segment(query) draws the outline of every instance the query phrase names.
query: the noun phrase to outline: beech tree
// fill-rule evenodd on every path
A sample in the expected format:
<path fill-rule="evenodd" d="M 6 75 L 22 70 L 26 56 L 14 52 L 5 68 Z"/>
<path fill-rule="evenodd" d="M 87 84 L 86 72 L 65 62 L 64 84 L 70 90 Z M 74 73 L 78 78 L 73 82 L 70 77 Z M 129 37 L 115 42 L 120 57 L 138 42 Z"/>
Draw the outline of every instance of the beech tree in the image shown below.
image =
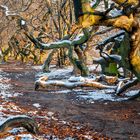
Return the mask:
<path fill-rule="evenodd" d="M 97 6 L 94 6 L 98 4 L 102 1 L 98 1 L 95 5 L 91 6 L 91 1 L 89 0 L 79 0 L 77 1 L 73 0 L 74 8 L 75 12 L 75 16 L 77 23 L 78 27 L 83 30 L 83 34 L 82 36 L 78 36 L 74 39 L 70 41 L 70 38 L 65 37 L 61 40 L 56 42 L 48 43 L 50 44 L 43 43 L 39 41 L 26 31 L 25 33 L 28 37 L 35 45 L 37 48 L 49 50 L 49 49 L 60 48 L 67 48 L 69 52 L 69 58 L 72 63 L 76 68 L 80 69 L 81 73 L 82 76 L 86 76 L 90 73 L 84 61 L 84 52 L 81 47 L 84 43 L 88 41 L 91 36 L 92 32 L 96 30 L 97 29 L 89 29 L 89 27 L 100 26 L 112 26 L 118 28 L 122 30 L 123 28 L 123 31 L 119 32 L 115 35 L 106 40 L 102 43 L 97 46 L 97 47 L 100 51 L 100 56 L 101 54 L 102 59 L 110 64 L 112 64 L 112 60 L 115 65 L 109 65 L 109 70 L 112 66 L 112 71 L 116 66 L 115 62 L 116 63 L 120 65 L 122 67 L 128 69 L 133 73 L 134 73 L 137 78 L 137 79 L 132 82 L 130 85 L 134 85 L 132 83 L 137 83 L 140 78 L 140 57 L 139 53 L 140 53 L 139 35 L 140 29 L 139 16 L 140 4 L 138 0 L 126 1 L 114 0 L 114 3 L 110 5 L 111 6 L 104 11 L 103 12 L 95 10 Z M 121 41 L 120 44 L 120 48 L 118 48 L 117 52 L 114 52 L 118 55 L 116 56 L 111 55 L 113 54 L 108 54 L 104 52 L 103 51 L 103 47 L 110 42 L 114 42 L 116 38 L 121 36 L 124 35 L 122 43 Z M 77 58 L 73 57 L 73 52 L 76 52 L 77 56 Z M 111 12 L 115 12 L 115 15 L 112 15 Z M 97 62 L 101 64 L 102 66 L 101 60 Z M 106 59 L 105 57 L 103 54 L 106 54 Z M 66 35 L 70 37 L 70 34 Z M 120 93 L 120 89 L 119 92 L 117 93 Z M 123 91 L 122 88 L 121 91 Z"/>
<path fill-rule="evenodd" d="M 84 33 L 82 37 L 77 38 L 74 40 L 68 42 L 69 39 L 65 39 L 65 37 L 60 43 L 60 41 L 55 43 L 55 42 L 48 44 L 44 44 L 40 42 L 32 36 L 26 33 L 27 35 L 33 43 L 37 45 L 35 46 L 42 49 L 47 49 L 45 50 L 56 48 L 66 48 L 64 47 L 72 48 L 68 46 L 70 46 L 74 47 L 75 51 L 77 51 L 77 55 L 82 58 L 81 56 L 82 54 L 80 50 L 79 50 L 77 46 L 80 45 L 81 45 L 87 41 L 90 37 L 90 32 L 87 28 L 90 26 L 99 25 L 99 26 L 103 25 L 108 26 L 112 26 L 123 29 L 130 33 L 130 41 L 132 41 L 131 45 L 132 44 L 135 44 L 132 48 L 134 48 L 136 45 L 134 42 L 137 40 L 138 40 L 136 35 L 135 35 L 139 30 L 138 14 L 140 13 L 138 11 L 139 7 L 139 1 L 125 2 L 115 1 L 118 5 L 119 3 L 119 7 L 115 6 L 117 5 L 111 5 L 111 7 L 104 12 L 95 11 L 91 6 L 89 0 L 85 1 L 80 0 L 78 1 L 74 1 L 75 15 L 78 22 L 78 27 L 79 25 L 81 29 L 82 27 L 83 33 Z M 130 64 L 132 65 L 132 69 L 131 69 L 136 75 L 139 79 L 139 64 L 136 64 L 140 62 L 138 61 L 137 61 L 136 57 L 139 58 L 139 56 L 133 56 L 136 50 L 133 49 L 133 51 L 131 51 L 130 58 L 129 60 L 131 61 Z M 71 53 L 69 53 L 69 58 L 71 58 L 71 62 L 78 67 L 79 65 L 79 70 L 81 66 L 81 74 L 84 75 L 88 75 L 88 71 L 84 66 L 84 65 L 81 59 L 78 60 L 82 62 L 77 63 L 76 59 L 72 57 Z M 107 14 L 114 8 L 120 8 L 118 7 L 124 8 L 122 10 L 122 14 L 118 15 L 115 16 L 117 17 L 112 17 Z M 134 31 L 134 27 L 135 29 L 135 34 Z M 139 44 L 138 43 L 137 46 L 139 46 Z"/>
<path fill-rule="evenodd" d="M 128 53 L 127 51 L 128 59 L 130 60 L 123 60 L 127 62 L 125 63 L 130 63 L 131 66 L 127 66 L 127 68 L 133 71 L 138 78 L 139 80 L 140 78 L 140 62 L 137 60 L 140 60 L 139 50 L 140 48 L 139 40 L 139 36 L 138 35 L 140 30 L 139 25 L 139 7 L 140 5 L 138 0 L 126 1 L 114 0 L 115 3 L 119 4 L 119 6 L 119 7 L 116 7 L 117 6 L 113 4 L 109 9 L 104 12 L 95 11 L 90 5 L 90 1 L 86 0 L 84 1 L 80 0 L 82 1 L 74 1 L 75 8 L 76 10 L 75 14 L 79 21 L 79 24 L 81 24 L 83 28 L 84 28 L 95 25 L 100 25 L 113 26 L 121 29 L 125 29 L 125 31 L 130 33 L 129 37 L 131 51 L 130 49 Z M 114 16 L 116 17 L 111 17 L 108 15 L 110 11 L 114 9 L 114 8 L 115 8 L 123 7 L 122 8 L 121 14 Z M 125 53 L 122 54 L 125 55 Z"/>
<path fill-rule="evenodd" d="M 46 60 L 43 67 L 45 71 L 49 71 L 49 64 L 54 53 L 59 49 L 65 53 L 67 52 L 68 57 L 74 68 L 75 74 L 80 72 L 81 76 L 87 77 L 90 73 L 88 67 L 86 63 L 86 57 L 85 52 L 88 47 L 87 43 L 90 39 L 99 34 L 103 34 L 113 29 L 117 29 L 116 31 L 117 33 L 107 38 L 103 41 L 97 44 L 96 49 L 99 50 L 100 58 L 93 60 L 93 63 L 101 64 L 102 72 L 103 74 L 111 76 L 122 76 L 127 77 L 128 75 L 127 69 L 131 72 L 130 78 L 134 80 L 127 81 L 125 86 L 121 88 L 116 90 L 116 93 L 119 94 L 125 89 L 131 85 L 138 83 L 140 79 L 140 43 L 140 39 L 139 35 L 140 31 L 140 20 L 139 16 L 140 10 L 140 4 L 139 0 L 114 0 L 110 1 L 106 0 L 98 0 L 94 1 L 88 0 L 77 0 L 69 1 L 65 0 L 59 8 L 56 4 L 54 8 L 58 9 L 58 21 L 55 20 L 56 16 L 52 12 L 51 1 L 46 0 L 46 5 L 48 9 L 48 14 L 49 14 L 56 29 L 56 33 L 60 34 L 58 39 L 52 39 L 52 42 L 48 43 L 40 37 L 35 37 L 24 18 L 16 18 L 20 21 L 19 24 L 24 33 L 34 45 L 36 49 L 43 50 L 52 50 L 52 51 Z M 39 85 L 45 87 L 49 85 L 55 85 L 68 87 L 73 88 L 73 83 L 69 87 L 65 84 L 57 82 L 58 81 L 46 83 L 45 82 L 47 79 L 39 78 L 41 79 L 36 81 L 36 90 Z M 103 85 L 97 86 L 101 84 L 86 79 L 83 83 L 77 83 L 77 86 L 92 86 L 103 88 L 108 86 Z M 64 16 L 61 9 L 65 6 L 63 5 L 67 5 L 70 9 L 68 13 L 64 10 L 63 12 L 69 14 L 70 12 L 70 16 Z M 74 26 L 70 26 L 74 20 L 72 7 L 73 8 L 74 6 L 75 18 L 75 22 Z M 100 26 L 110 27 L 105 30 L 98 32 Z M 104 10 L 98 10 L 98 7 L 101 3 L 105 6 Z M 119 69 L 120 67 L 123 68 L 123 75 L 120 74 Z M 62 34 L 62 30 L 65 26 L 66 32 Z M 82 34 L 77 33 L 82 30 Z M 113 45 L 107 45 L 112 42 Z M 84 82 L 88 80 L 88 84 Z M 136 77 L 134 79 L 133 73 Z M 47 20 L 48 16 L 44 19 Z M 41 31 L 40 33 L 41 37 L 42 35 Z"/>
<path fill-rule="evenodd" d="M 8 61 L 10 59 L 21 60 L 26 63 L 29 63 L 29 61 L 34 62 L 32 63 L 38 64 L 44 62 L 44 55 L 48 56 L 47 55 L 46 51 L 37 49 L 33 47 L 33 45 L 27 38 L 27 37 L 22 34 L 21 29 L 19 25 L 24 23 L 24 20 L 21 24 L 19 20 L 24 19 L 29 28 L 31 33 L 41 41 L 41 40 L 46 42 L 59 40 L 63 38 L 67 31 L 68 32 L 71 27 L 73 20 L 74 22 L 73 16 L 73 12 L 72 10 L 73 6 L 71 1 L 62 0 L 52 1 L 35 1 L 30 0 L 28 1 L 24 0 L 20 1 L 7 1 L 6 4 L 4 0 L 3 0 L 0 3 L 0 15 L 1 19 L 0 21 L 1 25 L 0 30 L 1 30 L 0 34 L 1 38 L 1 45 L 0 49 L 2 54 L 2 58 L 4 61 Z M 49 71 L 48 65 L 52 59 L 54 54 L 57 55 L 57 65 L 60 66 L 64 65 L 66 57 L 64 49 L 55 49 L 50 53 L 48 58 L 45 62 L 44 72 L 45 71 Z"/>
<path fill-rule="evenodd" d="M 12 12 L 6 7 L 2 5 L 0 6 L 4 11 L 7 17 L 13 17 L 17 20 L 20 27 L 23 31 L 26 36 L 34 45 L 36 49 L 47 50 L 52 50 L 50 54 L 46 60 L 44 64 L 43 70 L 48 72 L 49 68 L 49 64 L 54 54 L 59 48 L 64 54 L 67 49 L 68 51 L 68 56 L 70 61 L 73 65 L 75 72 L 80 71 L 81 77 L 70 77 L 68 81 L 54 80 L 49 80 L 49 76 L 41 75 L 35 82 L 35 91 L 40 87 L 47 87 L 51 85 L 56 86 L 61 86 L 66 88 L 71 89 L 78 87 L 92 87 L 102 89 L 114 89 L 118 95 L 132 85 L 137 84 L 140 80 L 140 0 L 112 0 L 111 5 L 108 0 L 96 0 L 91 4 L 92 0 L 73 0 L 74 9 L 75 15 L 75 22 L 74 26 L 71 26 L 73 20 L 72 13 L 72 4 L 70 0 L 68 4 L 70 7 L 70 16 L 64 16 L 62 13 L 62 8 L 67 4 L 68 0 L 63 1 L 61 6 L 54 5 L 58 12 L 57 21 L 55 19 L 55 14 L 53 14 L 50 1 L 46 0 L 46 4 L 48 9 L 47 14 L 44 15 L 44 20 L 47 20 L 49 14 L 55 27 L 56 31 L 59 35 L 58 39 L 54 39 L 54 34 L 52 34 L 52 43 L 47 43 L 43 41 L 44 35 L 49 36 L 46 32 L 42 23 L 42 27 L 45 31 L 42 32 L 41 30 L 37 38 L 32 32 L 31 29 L 24 18 L 18 15 L 16 11 Z M 88 78 L 90 72 L 86 63 L 86 57 L 85 52 L 88 47 L 87 42 L 92 38 L 99 34 L 103 34 L 113 29 L 117 29 L 115 34 L 107 38 L 103 41 L 98 43 L 96 47 L 99 51 L 100 57 L 93 60 L 93 63 L 100 64 L 102 70 L 103 76 L 98 75 L 94 78 Z M 6 132 L 6 128 L 10 128 L 14 126 L 22 126 L 32 133 L 37 133 L 38 127 L 34 121 L 31 118 L 23 116 L 25 117 L 16 117 L 8 120 L 1 125 L 2 132 Z M 18 50 L 20 50 L 22 55 L 26 49 L 21 51 L 18 41 L 14 34 L 10 39 L 9 44 L 10 48 L 19 47 Z M 103 2 L 105 9 L 104 11 L 96 10 L 97 6 Z M 101 31 L 97 31 L 100 26 L 112 27 Z M 140 90 L 137 94 L 127 99 L 131 100 L 140 96 Z M 123 78 L 119 78 L 120 75 L 119 68 L 123 68 Z M 28 41 L 27 47 L 29 52 L 32 52 L 30 45 Z M 27 5 L 27 7 L 23 8 L 24 10 L 28 8 L 32 2 L 32 0 Z M 82 31 L 82 34 L 74 34 L 78 30 Z M 127 70 L 131 71 L 131 76 L 128 76 Z M 126 85 L 121 86 L 122 81 L 125 81 Z M 108 84 L 100 83 L 101 80 L 106 82 Z M 64 30 L 67 30 L 67 33 L 63 33 Z M 115 44 L 107 45 L 112 42 Z M 8 50 L 4 52 L 7 53 L 10 51 Z M 34 58 L 36 57 L 33 52 Z M 69 22 L 67 21 L 69 18 Z M 117 86 L 115 85 L 117 82 Z"/>

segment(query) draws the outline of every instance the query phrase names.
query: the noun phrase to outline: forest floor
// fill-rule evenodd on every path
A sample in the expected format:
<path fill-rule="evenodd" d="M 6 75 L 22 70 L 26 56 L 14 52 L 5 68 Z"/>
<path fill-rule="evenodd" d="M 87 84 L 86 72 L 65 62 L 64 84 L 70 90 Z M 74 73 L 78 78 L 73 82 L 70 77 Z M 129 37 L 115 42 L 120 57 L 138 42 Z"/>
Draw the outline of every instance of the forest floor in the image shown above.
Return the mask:
<path fill-rule="evenodd" d="M 35 75 L 41 70 L 28 65 L 23 65 L 10 63 L 8 64 L 0 64 L 0 111 L 0 122 L 4 121 L 4 120 L 10 116 L 23 115 L 27 115 L 33 117 L 39 125 L 40 134 L 35 136 L 31 134 L 24 130 L 14 130 L 10 131 L 4 136 L 0 138 L 2 140 L 18 140 L 22 139 L 27 140 L 51 140 L 49 139 L 56 140 L 59 138 L 61 140 L 98 140 L 105 140 L 109 139 L 118 140 L 140 140 L 140 102 L 139 100 L 122 102 L 124 101 L 116 99 L 108 94 L 102 98 L 96 94 L 100 94 L 102 95 L 104 91 L 84 88 L 70 91 L 64 88 L 50 87 L 36 91 L 35 92 L 34 87 Z M 134 91 L 134 92 L 140 88 L 140 84 L 128 89 Z M 95 95 L 92 93 L 94 90 L 96 98 L 90 98 Z"/>

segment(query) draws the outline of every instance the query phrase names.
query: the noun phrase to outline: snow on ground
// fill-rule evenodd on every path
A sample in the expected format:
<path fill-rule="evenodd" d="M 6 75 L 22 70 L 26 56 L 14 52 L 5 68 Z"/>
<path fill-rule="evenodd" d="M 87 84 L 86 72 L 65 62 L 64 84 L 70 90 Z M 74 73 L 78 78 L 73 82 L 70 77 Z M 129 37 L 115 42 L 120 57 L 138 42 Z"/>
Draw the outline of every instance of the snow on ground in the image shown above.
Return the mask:
<path fill-rule="evenodd" d="M 109 90 L 100 90 L 96 91 L 98 90 L 92 90 L 94 91 L 84 92 L 78 92 L 78 95 L 77 96 L 79 100 L 86 100 L 90 102 L 90 103 L 94 103 L 94 101 L 121 101 L 126 99 L 128 98 L 123 98 L 117 97 L 113 95 L 113 91 Z"/>
<path fill-rule="evenodd" d="M 70 77 L 70 72 L 71 74 L 73 70 L 72 67 L 67 67 L 69 68 L 59 69 L 53 68 L 50 73 L 43 73 L 41 72 L 36 75 L 37 78 L 42 76 L 46 76 L 50 78 L 48 79 L 65 79 Z"/>
<path fill-rule="evenodd" d="M 21 138 L 20 140 L 38 140 L 35 138 L 30 134 L 20 134 L 16 135 L 16 136 L 18 139 Z M 9 137 L 7 137 L 3 139 L 0 140 L 15 140 L 15 136 L 8 136 Z"/>
<path fill-rule="evenodd" d="M 16 113 L 22 112 L 21 108 L 9 100 L 10 97 L 15 97 L 23 94 L 19 93 L 14 93 L 14 91 L 12 91 L 12 85 L 8 82 L 12 79 L 7 78 L 8 76 L 9 75 L 1 70 L 0 71 L 0 98 L 6 102 L 4 102 L 1 104 L 0 105 L 0 124 L 4 122 L 7 118 L 12 117 L 14 117 L 14 115 L 8 114 L 4 114 L 3 111 L 11 112 Z M 107 90 L 97 90 L 95 89 L 91 90 L 87 90 L 80 88 L 81 89 L 65 90 L 53 91 L 53 93 L 55 92 L 59 94 L 66 94 L 70 93 L 75 95 L 76 99 L 74 100 L 82 101 L 80 102 L 85 101 L 89 103 L 94 103 L 94 101 L 105 101 L 105 105 L 106 103 L 107 105 L 108 101 L 121 101 L 127 99 L 127 98 L 116 97 L 114 94 L 114 90 L 109 89 Z M 46 73 L 49 78 L 66 78 L 65 75 L 69 76 L 69 77 L 71 81 L 75 80 L 75 76 L 70 78 L 71 75 L 70 74 L 72 71 L 72 67 L 67 68 L 69 69 L 59 69 L 53 68 L 53 69 L 50 73 Z M 37 111 L 32 111 L 28 112 L 28 115 L 34 116 L 35 115 L 39 118 L 45 118 L 49 119 L 50 118 L 55 120 L 56 118 L 52 115 L 55 113 L 51 112 L 48 112 L 46 116 L 37 116 L 38 111 L 36 110 Z M 35 136 L 34 136 L 30 134 L 17 134 L 16 136 L 20 137 L 21 137 L 21 140 L 34 140 L 36 139 Z M 25 130 L 22 128 L 15 128 L 10 131 L 9 132 L 13 134 L 20 132 L 22 132 Z M 125 95 L 129 97 L 137 93 L 138 91 L 136 90 L 134 91 L 130 91 L 125 94 Z M 15 138 L 16 137 L 14 136 L 9 136 L 1 140 L 14 140 Z M 41 106 L 39 103 L 34 103 L 33 106 L 37 108 L 39 110 Z M 83 80 L 83 78 L 81 77 L 76 77 L 78 80 Z M 72 140 L 72 138 L 68 138 L 65 140 Z M 89 137 L 90 136 L 86 135 L 85 138 Z M 22 76 L 23 75 L 18 75 L 18 77 Z M 54 137 L 54 139 L 57 139 L 55 136 Z M 37 75 L 40 77 L 42 75 Z M 94 69 L 94 67 L 90 68 L 93 69 Z M 44 73 L 42 74 L 44 77 Z"/>
<path fill-rule="evenodd" d="M 74 67 L 70 66 L 66 68 L 58 69 L 56 67 L 52 66 L 51 68 L 50 66 L 50 71 L 52 72 L 48 73 L 44 73 L 40 72 L 36 75 L 36 78 L 43 76 L 46 76 L 50 78 L 48 79 L 65 79 L 70 77 L 72 72 L 73 72 L 73 68 Z M 90 65 L 88 66 L 89 70 L 90 71 L 94 71 L 95 69 L 98 71 L 99 71 L 102 69 L 99 67 L 96 69 L 96 65 Z M 42 66 L 34 66 L 31 68 L 38 70 L 40 70 Z"/>
<path fill-rule="evenodd" d="M 126 97 L 121 97 L 115 96 L 115 91 L 112 89 L 102 90 L 98 90 L 94 89 L 92 90 L 74 89 L 72 90 L 67 90 L 53 91 L 53 93 L 64 94 L 71 93 L 75 93 L 77 98 L 77 100 L 85 100 L 92 102 L 90 103 L 94 103 L 94 101 L 122 101 L 128 99 L 126 98 L 134 95 L 137 94 L 138 91 L 136 90 L 133 91 L 133 90 L 126 93 L 125 94 Z M 47 80 L 55 79 L 59 79 L 63 80 L 64 83 L 67 76 L 68 80 L 68 81 L 73 82 L 82 81 L 91 80 L 95 80 L 96 78 L 96 76 L 92 75 L 92 77 L 86 78 L 84 78 L 80 76 L 79 77 L 72 76 L 71 77 L 72 67 L 68 67 L 67 69 L 63 68 L 64 69 L 57 69 L 53 67 L 51 71 L 52 72 L 46 73 L 38 73 L 36 76 L 36 78 L 47 77 Z M 92 71 L 97 67 L 94 65 L 90 65 L 89 67 L 90 71 Z M 41 67 L 36 67 L 36 69 L 39 68 Z"/>
<path fill-rule="evenodd" d="M 8 73 L 5 72 L 0 69 L 0 100 L 2 100 L 1 104 L 0 105 L 0 125 L 4 123 L 7 119 L 20 116 L 21 118 L 21 115 L 17 115 L 18 114 L 20 114 L 25 111 L 24 110 L 18 106 L 13 102 L 10 101 L 10 97 L 15 97 L 23 94 L 21 93 L 17 93 L 12 90 L 13 87 L 12 86 L 10 83 L 10 81 L 11 79 L 7 77 L 9 76 Z M 7 131 L 11 134 L 4 137 L 5 138 L 0 138 L 0 140 L 13 140 L 17 139 L 24 140 L 42 140 L 44 136 L 36 136 L 28 133 L 24 128 L 20 127 L 21 128 L 12 128 L 14 129 Z M 44 116 L 45 115 L 41 116 L 37 115 L 38 112 L 41 106 L 39 103 L 35 103 L 32 105 L 38 109 L 36 111 L 31 109 L 31 111 L 27 113 L 27 115 L 32 116 L 36 115 L 37 118 L 54 119 L 56 119 L 53 116 L 54 113 L 52 112 L 48 112 L 48 114 Z M 20 73 L 16 78 L 18 78 L 22 76 Z M 57 140 L 57 137 L 54 136 L 55 139 Z M 22 115 L 23 117 L 25 116 L 23 115 Z M 28 134 L 25 134 L 26 132 Z M 15 113 L 16 115 L 14 115 Z M 22 134 L 23 132 L 24 134 Z M 49 136 L 48 137 L 49 139 Z"/>
<path fill-rule="evenodd" d="M 89 103 L 94 103 L 94 101 L 121 101 L 125 99 L 128 99 L 126 98 L 122 98 L 114 96 L 114 90 L 108 89 L 110 90 L 87 90 L 80 89 L 76 90 L 70 90 L 56 91 L 56 93 L 60 94 L 64 93 L 65 94 L 73 92 L 76 96 L 77 98 L 77 100 L 83 100 L 91 102 Z"/>
<path fill-rule="evenodd" d="M 33 106 L 39 109 L 40 109 L 41 105 L 38 103 L 34 103 Z"/>
<path fill-rule="evenodd" d="M 138 90 L 131 90 L 133 91 L 129 91 L 125 93 L 125 95 L 130 97 L 138 93 L 140 91 Z"/>
<path fill-rule="evenodd" d="M 60 69 L 56 68 L 53 64 L 51 67 L 50 65 L 50 71 L 52 72 L 48 73 L 39 73 L 35 76 L 39 77 L 37 76 L 41 77 L 39 76 L 44 75 L 51 77 L 52 78 L 62 77 L 63 79 L 65 75 L 66 76 L 73 71 L 73 67 L 71 66 L 64 68 Z M 96 66 L 98 65 L 90 65 L 88 66 L 89 70 L 90 71 L 94 71 L 96 69 L 96 71 L 100 71 L 102 69 L 100 67 L 96 68 Z M 37 70 L 41 70 L 42 68 L 42 66 L 38 65 L 40 66 L 32 66 L 33 69 Z"/>
<path fill-rule="evenodd" d="M 8 83 L 10 82 L 9 81 L 12 79 L 8 78 L 7 79 L 8 73 L 4 72 L 1 70 L 0 71 L 0 96 L 1 98 L 6 100 L 11 97 L 16 97 L 23 94 L 19 93 L 16 93 L 9 90 L 12 89 L 12 85 Z"/>
<path fill-rule="evenodd" d="M 12 79 L 8 78 L 7 79 L 8 73 L 4 72 L 1 70 L 0 71 L 0 99 L 4 100 L 5 101 L 1 103 L 0 106 L 0 124 L 3 123 L 4 120 L 8 117 L 10 116 L 5 114 L 4 115 L 3 111 L 18 112 L 20 112 L 20 108 L 13 103 L 8 101 L 10 101 L 10 99 L 8 98 L 12 97 L 16 97 L 23 94 L 19 93 L 16 93 L 12 91 L 11 92 L 12 86 L 13 85 L 9 84 L 9 81 Z"/>
<path fill-rule="evenodd" d="M 19 93 L 17 93 L 13 91 L 12 90 L 12 85 L 8 82 L 12 79 L 8 78 L 6 77 L 8 77 L 8 73 L 4 72 L 0 69 L 0 99 L 4 100 L 3 101 L 2 103 L 1 101 L 0 108 L 0 125 L 8 119 L 12 117 L 15 117 L 15 115 L 7 114 L 3 113 L 3 111 L 6 112 L 10 112 L 8 111 L 15 113 L 20 113 L 21 111 L 21 110 L 18 106 L 11 102 L 9 98 L 12 97 L 16 97 L 23 94 Z M 35 140 L 35 139 L 32 135 L 28 134 L 17 134 L 19 135 L 15 135 L 21 138 L 21 140 Z M 12 134 L 14 134 L 18 132 L 21 132 L 26 131 L 22 128 L 15 128 L 9 131 Z M 8 136 L 4 138 L 0 138 L 2 140 L 15 140 L 15 136 Z M 36 104 L 35 104 L 36 106 L 38 105 Z M 18 76 L 20 76 L 19 74 Z"/>
<path fill-rule="evenodd" d="M 126 97 L 115 96 L 115 93 L 113 89 L 97 90 L 96 89 L 90 90 L 78 89 L 74 89 L 72 90 L 65 90 L 53 91 L 53 93 L 61 94 L 65 94 L 74 93 L 76 97 L 76 100 L 83 101 L 87 101 L 89 103 L 94 103 L 94 101 L 105 101 L 120 102 L 128 99 L 126 98 L 129 97 L 130 97 L 138 93 L 138 90 L 134 90 L 126 92 L 125 95 Z"/>
<path fill-rule="evenodd" d="M 126 97 L 115 96 L 114 90 L 108 89 L 106 90 L 101 90 L 85 91 L 81 91 L 77 93 L 78 100 L 86 100 L 90 102 L 88 103 L 94 103 L 94 101 L 113 101 L 117 102 L 115 101 L 120 102 L 128 99 L 126 98 L 129 97 L 130 97 L 138 93 L 139 91 L 140 90 L 135 90 L 129 91 L 124 94 Z"/>

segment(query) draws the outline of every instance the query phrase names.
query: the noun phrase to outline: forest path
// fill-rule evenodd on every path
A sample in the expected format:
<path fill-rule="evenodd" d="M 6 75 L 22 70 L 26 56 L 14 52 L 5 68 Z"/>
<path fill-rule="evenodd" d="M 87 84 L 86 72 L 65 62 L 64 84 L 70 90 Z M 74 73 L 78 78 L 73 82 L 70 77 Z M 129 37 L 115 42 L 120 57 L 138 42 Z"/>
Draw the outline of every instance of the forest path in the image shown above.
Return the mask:
<path fill-rule="evenodd" d="M 34 88 L 35 75 L 39 70 L 35 69 L 31 66 L 11 64 L 0 64 L 0 76 L 8 79 L 3 80 L 2 77 L 0 83 L 8 86 L 8 83 L 11 88 L 8 88 L 4 91 L 2 88 L 0 96 L 1 104 L 1 111 L 6 117 L 12 115 L 27 115 L 35 118 L 35 119 L 40 125 L 40 129 L 41 133 L 39 137 L 45 140 L 58 138 L 63 139 L 67 138 L 82 139 L 87 139 L 91 140 L 95 138 L 102 137 L 105 139 L 108 139 L 104 137 L 109 137 L 114 139 L 135 140 L 140 140 L 140 135 L 139 131 L 140 127 L 140 101 L 131 101 L 127 102 L 100 100 L 92 100 L 88 98 L 81 98 L 89 91 L 92 89 L 87 90 L 85 89 L 78 89 L 78 92 L 74 91 L 68 91 L 67 89 L 61 88 L 49 87 L 46 89 L 42 89 L 38 91 L 35 91 Z M 77 96 L 77 93 L 83 91 L 82 96 Z M 134 87 L 134 90 L 139 88 L 140 84 Z M 3 95 L 3 93 L 6 92 L 7 96 Z M 6 107 L 6 110 L 2 109 Z M 0 117 L 3 117 L 2 114 Z"/>

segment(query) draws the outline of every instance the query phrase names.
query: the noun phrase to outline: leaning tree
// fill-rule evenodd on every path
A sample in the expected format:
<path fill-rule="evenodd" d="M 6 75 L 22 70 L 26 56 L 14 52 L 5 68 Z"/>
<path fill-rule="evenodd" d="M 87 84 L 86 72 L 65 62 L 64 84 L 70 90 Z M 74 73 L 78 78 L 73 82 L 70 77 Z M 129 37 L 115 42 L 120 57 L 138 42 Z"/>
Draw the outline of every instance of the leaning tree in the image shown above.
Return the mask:
<path fill-rule="evenodd" d="M 108 74 L 118 74 L 117 67 L 118 65 L 124 69 L 124 73 L 128 69 L 138 78 L 127 84 L 124 87 L 117 91 L 119 93 L 124 90 L 127 86 L 135 84 L 140 80 L 140 35 L 139 37 L 140 29 L 140 4 L 139 0 L 113 0 L 110 5 L 108 1 L 104 1 L 105 9 L 104 11 L 96 10 L 97 6 L 103 2 L 100 0 L 94 1 L 92 5 L 90 0 L 73 0 L 75 15 L 77 29 L 81 29 L 83 32 L 83 34 L 78 35 L 74 38 L 70 38 L 74 34 L 73 30 L 66 35 L 60 40 L 56 42 L 53 42 L 48 44 L 40 41 L 32 35 L 27 31 L 24 32 L 27 37 L 34 43 L 35 47 L 40 49 L 47 50 L 61 48 L 68 48 L 68 56 L 75 69 L 80 70 L 82 76 L 88 76 L 89 72 L 88 68 L 85 62 L 85 57 L 83 44 L 89 40 L 93 34 L 99 34 L 96 32 L 99 26 L 109 26 L 121 29 L 121 31 L 110 37 L 105 40 L 97 45 L 97 49 L 99 49 L 101 58 L 97 60 L 94 60 L 94 62 L 101 64 L 102 69 L 103 73 Z M 104 46 L 112 41 L 116 44 L 109 48 L 109 53 L 105 51 Z M 48 85 L 48 83 L 40 82 L 42 81 L 37 81 L 36 84 L 44 86 L 44 84 Z M 52 82 L 52 85 L 66 85 L 61 83 L 61 84 L 56 83 Z M 88 82 L 88 85 L 84 84 L 81 86 L 91 86 Z M 82 84 L 79 82 L 74 88 Z M 69 86 L 73 89 L 73 84 Z M 73 54 L 76 53 L 76 56 Z M 23 27 L 24 29 L 24 24 Z"/>

